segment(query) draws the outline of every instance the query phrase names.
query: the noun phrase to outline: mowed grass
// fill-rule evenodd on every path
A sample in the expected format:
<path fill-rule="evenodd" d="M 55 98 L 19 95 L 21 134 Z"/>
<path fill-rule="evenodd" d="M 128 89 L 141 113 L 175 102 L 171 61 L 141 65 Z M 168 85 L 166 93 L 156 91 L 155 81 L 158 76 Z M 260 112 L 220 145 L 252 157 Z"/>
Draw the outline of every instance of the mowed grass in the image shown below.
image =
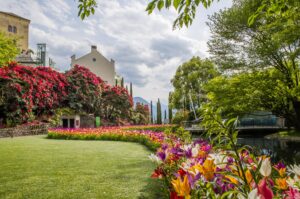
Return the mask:
<path fill-rule="evenodd" d="M 56 140 L 46 139 L 46 136 L 26 136 L 28 137 L 4 138 L 0 139 L 0 198 L 14 199 L 21 198 L 32 198 L 37 199 L 56 198 L 70 198 L 74 199 L 79 198 L 112 198 L 116 199 L 127 198 L 162 198 L 161 182 L 149 177 L 156 166 L 147 158 L 150 153 L 144 146 L 135 143 L 106 141 L 88 141 Z"/>

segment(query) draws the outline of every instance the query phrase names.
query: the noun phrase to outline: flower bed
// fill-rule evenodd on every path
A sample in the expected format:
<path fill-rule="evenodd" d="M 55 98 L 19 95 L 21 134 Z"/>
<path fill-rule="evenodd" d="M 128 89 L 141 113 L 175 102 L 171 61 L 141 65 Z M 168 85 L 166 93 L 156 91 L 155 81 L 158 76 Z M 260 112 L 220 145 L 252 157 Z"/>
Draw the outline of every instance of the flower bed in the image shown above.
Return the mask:
<path fill-rule="evenodd" d="M 157 178 L 164 179 L 170 191 L 170 198 L 174 199 L 203 198 L 248 198 L 252 199 L 287 198 L 300 198 L 299 187 L 300 189 L 300 167 L 296 165 L 288 167 L 281 163 L 271 165 L 270 158 L 263 156 L 256 157 L 245 149 L 240 150 L 238 155 L 240 159 L 238 162 L 233 151 L 215 149 L 207 142 L 203 140 L 198 140 L 186 145 L 180 141 L 164 143 L 158 151 L 149 157 L 158 164 L 157 169 L 153 172 L 152 177 Z"/>
<path fill-rule="evenodd" d="M 133 131 L 131 130 L 149 130 L 155 132 L 163 132 L 167 129 L 171 129 L 169 128 L 175 129 L 178 127 L 174 125 L 165 124 L 167 125 L 142 125 L 130 126 L 126 126 L 120 127 L 121 129 Z"/>
<path fill-rule="evenodd" d="M 150 155 L 150 159 L 157 163 L 157 167 L 151 177 L 164 180 L 169 195 L 171 199 L 208 198 L 221 198 L 258 199 L 281 198 L 300 198 L 300 166 L 296 165 L 292 166 L 287 166 L 280 162 L 272 165 L 269 157 L 263 156 L 255 156 L 246 148 L 231 150 L 213 146 L 205 140 L 185 141 L 169 133 L 156 132 L 143 129 L 153 128 L 157 126 L 134 126 L 130 127 L 122 127 L 87 129 L 50 129 L 47 138 L 66 139 L 95 140 L 108 140 L 138 142 L 146 146 L 151 150 L 157 152 Z M 179 137 L 181 136 L 176 132 Z"/>
<path fill-rule="evenodd" d="M 150 130 L 128 130 L 117 127 L 105 127 L 107 128 L 73 129 L 50 129 L 48 134 L 48 138 L 57 139 L 63 139 L 86 140 L 104 140 L 125 141 L 141 143 L 153 151 L 160 147 L 164 140 L 164 134 L 161 132 L 154 132 Z"/>

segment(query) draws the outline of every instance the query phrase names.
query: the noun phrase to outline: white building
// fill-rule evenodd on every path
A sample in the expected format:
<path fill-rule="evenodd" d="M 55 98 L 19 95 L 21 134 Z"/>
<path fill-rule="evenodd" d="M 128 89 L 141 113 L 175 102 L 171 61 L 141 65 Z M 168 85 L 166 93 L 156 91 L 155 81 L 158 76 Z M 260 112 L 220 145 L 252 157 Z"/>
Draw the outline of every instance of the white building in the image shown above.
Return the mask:
<path fill-rule="evenodd" d="M 108 84 L 112 86 L 115 85 L 115 79 L 116 75 L 115 68 L 115 62 L 112 58 L 110 61 L 106 58 L 98 51 L 97 50 L 97 46 L 92 45 L 94 46 L 91 46 L 91 52 L 81 57 L 76 59 L 76 55 L 71 56 L 71 67 L 74 67 L 74 65 L 78 65 L 83 66 L 87 68 L 92 72 L 98 76 L 104 81 L 108 83 Z"/>

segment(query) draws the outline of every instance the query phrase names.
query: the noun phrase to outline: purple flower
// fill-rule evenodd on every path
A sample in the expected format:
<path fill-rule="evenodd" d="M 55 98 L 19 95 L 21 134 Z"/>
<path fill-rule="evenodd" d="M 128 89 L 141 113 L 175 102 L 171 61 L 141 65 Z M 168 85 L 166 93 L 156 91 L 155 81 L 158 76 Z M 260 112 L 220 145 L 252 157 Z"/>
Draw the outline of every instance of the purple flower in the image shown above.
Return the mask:
<path fill-rule="evenodd" d="M 157 155 L 163 162 L 166 158 L 166 153 L 163 151 L 161 151 L 157 153 Z"/>
<path fill-rule="evenodd" d="M 191 158 L 192 156 L 192 149 L 190 147 L 186 152 L 185 150 L 185 155 L 187 158 Z"/>

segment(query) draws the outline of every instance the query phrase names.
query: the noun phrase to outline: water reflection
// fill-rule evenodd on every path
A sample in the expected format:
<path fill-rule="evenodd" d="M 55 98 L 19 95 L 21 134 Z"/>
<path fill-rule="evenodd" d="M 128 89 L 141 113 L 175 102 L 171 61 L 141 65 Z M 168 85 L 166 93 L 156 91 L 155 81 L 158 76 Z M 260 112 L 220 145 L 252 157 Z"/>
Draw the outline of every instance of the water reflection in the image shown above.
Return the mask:
<path fill-rule="evenodd" d="M 288 164 L 296 163 L 300 163 L 300 142 L 291 141 L 287 141 L 276 139 L 267 139 L 263 137 L 239 137 L 238 140 L 238 144 L 242 146 L 248 145 L 249 146 L 253 148 L 254 152 L 258 155 L 262 154 L 263 155 L 267 155 L 271 157 L 272 161 L 276 162 L 281 161 L 282 161 Z"/>

